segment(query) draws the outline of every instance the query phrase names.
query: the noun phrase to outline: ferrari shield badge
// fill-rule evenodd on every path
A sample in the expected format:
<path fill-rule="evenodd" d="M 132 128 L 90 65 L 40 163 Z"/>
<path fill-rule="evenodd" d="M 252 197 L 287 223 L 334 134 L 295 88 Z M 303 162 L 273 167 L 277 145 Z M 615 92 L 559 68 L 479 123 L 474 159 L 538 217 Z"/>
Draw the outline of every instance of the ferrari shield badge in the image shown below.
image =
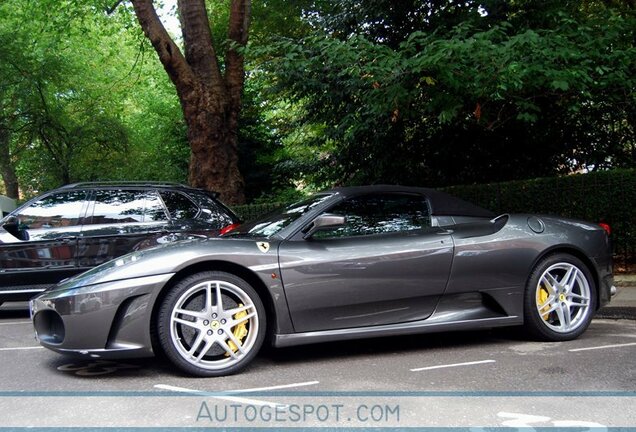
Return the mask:
<path fill-rule="evenodd" d="M 258 242 L 256 243 L 258 248 L 261 252 L 266 253 L 268 252 L 270 248 L 270 244 L 267 242 Z"/>

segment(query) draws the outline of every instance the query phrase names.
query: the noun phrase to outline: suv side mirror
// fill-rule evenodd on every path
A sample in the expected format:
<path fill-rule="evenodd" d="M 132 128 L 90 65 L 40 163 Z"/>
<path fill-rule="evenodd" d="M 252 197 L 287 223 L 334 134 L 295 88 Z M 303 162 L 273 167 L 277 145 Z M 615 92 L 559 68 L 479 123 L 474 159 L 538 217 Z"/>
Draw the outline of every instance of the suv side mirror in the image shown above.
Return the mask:
<path fill-rule="evenodd" d="M 18 220 L 16 216 L 12 215 L 6 217 L 3 221 L 2 225 L 4 229 L 10 232 L 17 231 L 18 229 Z"/>
<path fill-rule="evenodd" d="M 303 231 L 303 239 L 307 239 L 320 230 L 344 226 L 346 222 L 346 217 L 338 215 L 330 214 L 322 214 L 312 221 L 312 223 L 306 227 Z"/>
<path fill-rule="evenodd" d="M 15 237 L 19 239 L 24 241 L 28 240 L 28 232 L 20 227 L 19 222 L 16 216 L 10 215 L 5 218 L 2 225 L 4 229 Z"/>

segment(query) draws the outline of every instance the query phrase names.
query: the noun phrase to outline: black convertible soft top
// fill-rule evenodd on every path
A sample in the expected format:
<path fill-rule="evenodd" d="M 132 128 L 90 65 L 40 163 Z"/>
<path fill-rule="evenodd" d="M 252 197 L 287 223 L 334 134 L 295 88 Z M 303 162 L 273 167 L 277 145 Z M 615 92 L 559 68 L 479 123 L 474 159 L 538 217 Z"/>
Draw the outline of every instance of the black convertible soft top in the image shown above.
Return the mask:
<path fill-rule="evenodd" d="M 492 218 L 496 216 L 494 213 L 478 206 L 435 189 L 393 185 L 372 185 L 368 186 L 340 187 L 325 192 L 338 193 L 348 197 L 363 194 L 380 192 L 405 193 L 414 193 L 426 196 L 430 201 L 432 215 L 441 216 L 462 216 Z"/>

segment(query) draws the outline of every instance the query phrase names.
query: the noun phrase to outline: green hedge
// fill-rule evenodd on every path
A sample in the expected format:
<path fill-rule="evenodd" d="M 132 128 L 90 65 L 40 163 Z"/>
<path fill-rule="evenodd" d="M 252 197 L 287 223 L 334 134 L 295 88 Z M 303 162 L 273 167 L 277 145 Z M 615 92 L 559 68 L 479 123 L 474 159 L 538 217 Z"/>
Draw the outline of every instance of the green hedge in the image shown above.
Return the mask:
<path fill-rule="evenodd" d="M 251 221 L 257 219 L 262 216 L 285 205 L 285 203 L 275 202 L 271 202 L 273 203 L 240 205 L 232 206 L 232 210 L 239 216 L 241 220 L 246 222 Z"/>
<path fill-rule="evenodd" d="M 488 184 L 445 187 L 444 191 L 498 213 L 534 213 L 556 215 L 596 222 L 604 221 L 610 224 L 615 252 L 623 259 L 633 262 L 636 258 L 636 170 L 615 170 L 585 174 Z M 237 206 L 232 209 L 245 221 L 253 220 L 285 204 L 283 203 Z"/>
<path fill-rule="evenodd" d="M 614 170 L 550 178 L 546 178 L 500 183 L 449 187 L 444 191 L 499 213 L 510 213 L 521 212 L 557 215 L 595 222 L 605 221 L 611 225 L 615 253 L 630 261 L 636 259 L 636 170 Z"/>

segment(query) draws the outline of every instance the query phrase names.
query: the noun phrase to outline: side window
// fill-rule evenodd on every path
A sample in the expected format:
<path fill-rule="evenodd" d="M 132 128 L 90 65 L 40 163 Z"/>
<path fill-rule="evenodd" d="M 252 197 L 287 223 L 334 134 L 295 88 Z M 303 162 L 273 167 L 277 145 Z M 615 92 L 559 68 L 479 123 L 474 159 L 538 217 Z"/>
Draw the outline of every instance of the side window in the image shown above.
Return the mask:
<path fill-rule="evenodd" d="M 167 220 L 161 201 L 156 193 L 151 191 L 107 190 L 95 191 L 94 207 L 92 219 L 87 223 L 94 224 L 137 223 Z"/>
<path fill-rule="evenodd" d="M 192 219 L 196 217 L 199 211 L 198 207 L 189 199 L 181 193 L 169 191 L 162 191 L 160 194 L 167 208 L 171 218 L 175 220 Z"/>
<path fill-rule="evenodd" d="M 163 204 L 157 192 L 149 191 L 144 192 L 145 205 L 144 218 L 144 222 L 159 221 L 167 221 L 168 219 L 166 215 L 165 209 Z"/>
<path fill-rule="evenodd" d="M 197 219 L 206 221 L 207 224 L 216 229 L 222 228 L 234 222 L 232 218 L 211 198 L 203 194 L 193 195 L 193 199 L 197 200 L 201 208 L 201 211 L 197 217 Z"/>
<path fill-rule="evenodd" d="M 84 204 L 86 195 L 85 191 L 71 191 L 60 193 L 52 194 L 33 203 L 28 207 L 22 210 L 17 217 L 21 229 L 38 229 L 57 228 L 77 225 Z"/>
<path fill-rule="evenodd" d="M 318 232 L 313 237 L 319 239 L 368 235 L 415 230 L 430 227 L 431 223 L 429 208 L 424 197 L 417 195 L 395 194 L 374 194 L 349 199 L 332 208 L 328 213 L 346 216 L 346 226 Z"/>

